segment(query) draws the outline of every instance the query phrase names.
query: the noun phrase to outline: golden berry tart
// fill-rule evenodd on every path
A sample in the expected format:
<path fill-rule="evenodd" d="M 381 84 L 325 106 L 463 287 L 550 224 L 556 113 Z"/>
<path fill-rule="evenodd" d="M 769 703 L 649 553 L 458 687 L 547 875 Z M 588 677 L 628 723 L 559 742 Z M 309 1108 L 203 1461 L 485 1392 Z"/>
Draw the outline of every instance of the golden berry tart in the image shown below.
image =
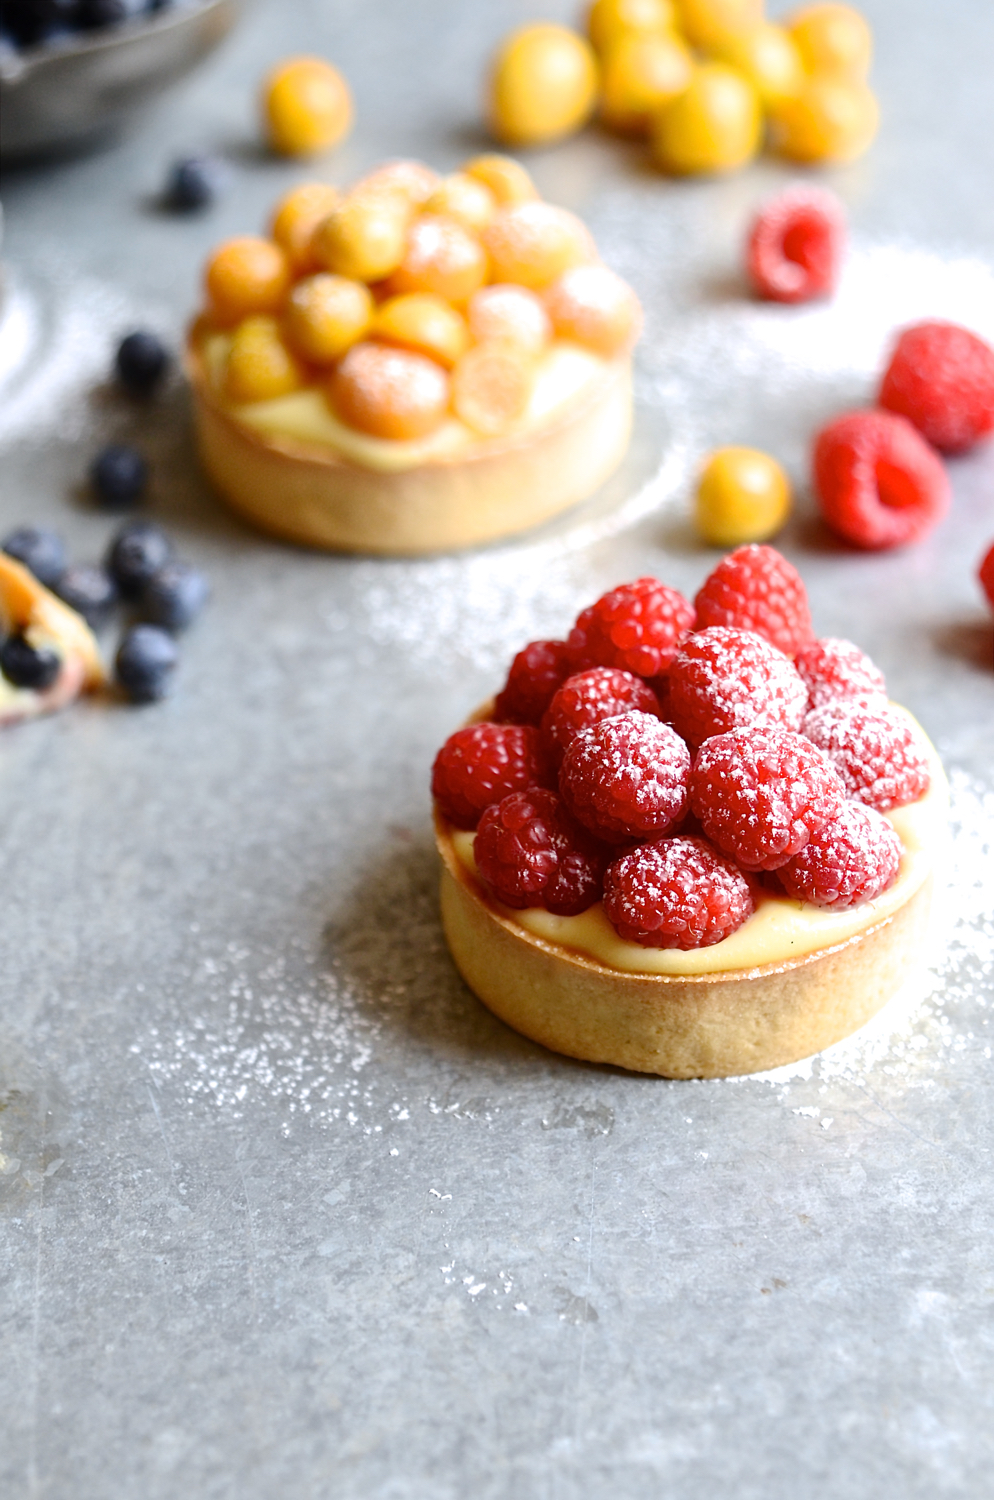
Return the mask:
<path fill-rule="evenodd" d="M 456 965 L 471 989 L 499 1017 L 534 1041 L 573 1057 L 676 1078 L 733 1076 L 765 1070 L 808 1057 L 858 1030 L 896 993 L 921 959 L 936 860 L 947 822 L 947 787 L 937 755 L 910 714 L 888 700 L 882 673 L 852 641 L 814 636 L 803 583 L 788 561 L 770 547 L 750 545 L 725 557 L 692 603 L 653 577 L 619 586 L 582 612 L 565 640 L 530 642 L 514 659 L 503 691 L 444 743 L 432 774 L 444 930 Z"/>
<path fill-rule="evenodd" d="M 591 494 L 621 462 L 631 429 L 631 351 L 640 327 L 640 307 L 629 285 L 600 262 L 591 235 L 575 215 L 540 200 L 527 172 L 509 157 L 478 156 L 445 178 L 418 162 L 389 162 L 341 193 L 326 183 L 303 183 L 276 205 L 268 238 L 247 236 L 221 244 L 206 266 L 204 307 L 191 327 L 186 350 L 200 451 L 207 472 L 224 498 L 253 523 L 292 541 L 331 549 L 409 555 L 469 547 L 540 524 Z"/>
<path fill-rule="evenodd" d="M 105 683 L 105 674 L 96 640 L 84 619 L 37 580 L 22 563 L 0 552 L 0 636 L 20 635 L 37 651 L 54 653 L 59 663 L 53 679 L 43 688 L 18 687 L 0 674 L 0 726 L 61 709 L 84 691 L 97 688 Z"/>

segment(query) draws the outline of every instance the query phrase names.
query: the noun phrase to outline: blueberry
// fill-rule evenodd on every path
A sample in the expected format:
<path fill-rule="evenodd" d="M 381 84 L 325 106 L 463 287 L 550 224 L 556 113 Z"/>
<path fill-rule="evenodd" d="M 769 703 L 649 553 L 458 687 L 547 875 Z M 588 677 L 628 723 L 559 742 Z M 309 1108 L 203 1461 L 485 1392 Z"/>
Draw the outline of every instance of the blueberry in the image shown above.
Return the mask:
<path fill-rule="evenodd" d="M 92 628 L 98 628 L 106 622 L 118 598 L 118 591 L 113 581 L 103 568 L 91 565 L 72 565 L 63 572 L 55 586 L 55 591 L 62 600 L 81 615 Z"/>
<path fill-rule="evenodd" d="M 187 628 L 200 613 L 208 597 L 209 587 L 204 575 L 184 562 L 172 561 L 159 568 L 145 584 L 141 597 L 142 614 L 145 619 L 170 631 L 178 631 Z"/>
<path fill-rule="evenodd" d="M 116 657 L 116 674 L 118 682 L 124 691 L 135 703 L 154 702 L 166 696 L 170 689 L 178 658 L 177 648 L 171 636 L 165 631 L 155 625 L 139 624 L 128 630 L 124 636 Z"/>
<path fill-rule="evenodd" d="M 17 634 L 7 638 L 0 647 L 0 672 L 16 687 L 43 691 L 52 685 L 60 670 L 61 660 L 56 652 L 47 648 L 38 649 L 32 646 L 23 635 Z"/>
<path fill-rule="evenodd" d="M 46 528 L 18 527 L 6 536 L 2 544 L 3 552 L 20 562 L 46 587 L 53 587 L 66 566 L 67 556 L 63 539 L 55 532 Z"/>
<path fill-rule="evenodd" d="M 148 580 L 172 558 L 174 549 L 171 541 L 158 525 L 148 521 L 134 521 L 122 527 L 112 542 L 107 559 L 107 569 L 124 597 L 137 597 Z"/>
<path fill-rule="evenodd" d="M 115 358 L 115 369 L 118 380 L 131 394 L 143 396 L 148 395 L 161 381 L 170 363 L 170 356 L 162 342 L 155 334 L 145 330 L 137 330 L 128 334 L 119 344 Z"/>
<path fill-rule="evenodd" d="M 117 510 L 129 508 L 141 498 L 147 482 L 147 466 L 143 457 L 136 449 L 123 445 L 110 445 L 98 453 L 91 466 L 90 473 L 91 482 L 102 507 L 109 510 Z"/>
<path fill-rule="evenodd" d="M 193 156 L 176 162 L 169 172 L 164 195 L 165 205 L 178 211 L 191 212 L 206 208 L 213 202 L 221 185 L 222 166 L 215 158 Z"/>
<path fill-rule="evenodd" d="M 20 47 L 29 47 L 45 40 L 51 35 L 71 25 L 76 0 L 4 0 L 2 11 L 3 28 Z"/>
<path fill-rule="evenodd" d="M 121 23 L 127 17 L 127 7 L 123 0 L 79 0 L 72 15 L 77 29 L 87 31 L 107 28 Z"/>

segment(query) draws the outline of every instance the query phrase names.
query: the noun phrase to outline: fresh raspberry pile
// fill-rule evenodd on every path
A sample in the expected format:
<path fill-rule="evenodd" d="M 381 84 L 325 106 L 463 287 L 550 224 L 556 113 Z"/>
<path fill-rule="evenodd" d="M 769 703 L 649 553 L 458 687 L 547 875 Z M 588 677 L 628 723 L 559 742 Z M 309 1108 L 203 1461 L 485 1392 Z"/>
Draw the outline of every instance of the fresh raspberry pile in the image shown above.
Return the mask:
<path fill-rule="evenodd" d="M 579 731 L 591 727 L 602 720 L 635 710 L 660 718 L 660 705 L 655 692 L 643 679 L 618 668 L 600 667 L 570 676 L 556 691 L 542 719 L 541 728 L 544 741 L 554 763 L 559 765 L 568 746 Z"/>
<path fill-rule="evenodd" d="M 572 657 L 566 642 L 557 640 L 538 640 L 530 643 L 514 657 L 504 687 L 495 700 L 495 716 L 500 722 L 538 725 L 558 687 L 573 670 Z"/>
<path fill-rule="evenodd" d="M 558 915 L 578 915 L 600 897 L 605 859 L 603 847 L 569 815 L 559 796 L 552 791 L 535 788 L 527 792 L 512 794 L 487 808 L 481 817 L 473 851 L 480 874 L 498 898 L 507 905 L 518 908 L 539 905 Z"/>
<path fill-rule="evenodd" d="M 696 628 L 727 626 L 756 632 L 792 658 L 814 635 L 805 586 L 795 568 L 774 548 L 760 544 L 748 544 L 730 553 L 719 563 L 696 596 Z"/>
<path fill-rule="evenodd" d="M 831 193 L 814 188 L 791 188 L 763 206 L 753 224 L 747 246 L 748 271 L 759 295 L 767 299 L 787 303 L 799 303 L 830 294 L 836 287 L 843 252 L 846 228 L 842 206 Z"/>
<path fill-rule="evenodd" d="M 884 375 L 879 395 L 880 406 L 909 420 L 933 447 L 950 454 L 965 452 L 994 430 L 994 349 L 970 330 L 949 322 L 927 321 L 902 331 Z"/>
<path fill-rule="evenodd" d="M 853 411 L 832 421 L 817 435 L 813 457 L 814 488 L 825 520 L 838 535 L 861 549 L 874 550 L 910 544 L 921 539 L 947 511 L 951 493 L 949 481 L 939 457 L 906 418 L 883 411 Z"/>
<path fill-rule="evenodd" d="M 774 890 L 831 910 L 871 901 L 898 877 L 901 843 L 882 813 L 918 799 L 930 785 L 930 758 L 909 717 L 886 702 L 884 675 L 856 645 L 837 638 L 814 639 L 804 584 L 786 559 L 769 547 L 748 545 L 723 558 L 699 591 L 697 622 L 682 595 L 651 578 L 613 589 L 580 615 L 568 641 L 534 641 L 515 657 L 492 721 L 474 724 L 452 734 L 436 758 L 431 782 L 440 814 L 457 828 L 478 830 L 473 846 L 480 880 L 509 907 L 541 906 L 560 915 L 578 915 L 603 896 L 605 914 L 623 938 L 648 946 L 688 948 L 723 942 Z M 994 548 L 984 567 L 994 575 Z"/>
<path fill-rule="evenodd" d="M 723 627 L 708 627 L 688 637 L 672 665 L 669 676 L 668 717 L 674 728 L 694 748 L 715 735 L 750 726 L 799 729 L 808 707 L 808 689 L 788 657 L 755 631 Z"/>
<path fill-rule="evenodd" d="M 600 665 L 620 668 L 645 678 L 655 678 L 666 671 L 676 653 L 680 640 L 694 623 L 694 609 L 680 593 L 653 578 L 645 577 L 611 590 L 580 614 L 569 636 L 570 645 L 577 668 Z"/>
<path fill-rule="evenodd" d="M 931 784 L 928 759 L 911 722 L 904 713 L 886 703 L 867 705 L 838 701 L 813 710 L 805 719 L 804 732 L 808 739 L 820 748 L 836 768 L 846 787 L 848 796 L 882 812 L 918 799 Z"/>
<path fill-rule="evenodd" d="M 604 882 L 604 911 L 621 938 L 651 947 L 689 949 L 711 946 L 738 929 L 755 908 L 749 881 L 730 859 L 721 856 L 704 839 L 677 837 L 643 845 L 617 859 L 607 870 Z"/>

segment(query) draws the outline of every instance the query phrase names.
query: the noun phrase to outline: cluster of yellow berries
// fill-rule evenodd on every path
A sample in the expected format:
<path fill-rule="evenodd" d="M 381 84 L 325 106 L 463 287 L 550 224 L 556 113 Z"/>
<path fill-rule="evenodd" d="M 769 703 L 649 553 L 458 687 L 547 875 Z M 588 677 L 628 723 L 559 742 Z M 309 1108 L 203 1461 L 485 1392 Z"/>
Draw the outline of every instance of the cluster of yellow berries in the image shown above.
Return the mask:
<path fill-rule="evenodd" d="M 412 160 L 385 164 L 342 193 L 327 183 L 309 182 L 292 190 L 275 208 L 268 238 L 248 236 L 227 241 L 214 252 L 206 267 L 204 329 L 230 332 L 220 387 L 225 398 L 235 404 L 271 400 L 310 386 L 320 386 L 337 417 L 353 428 L 384 439 L 407 440 L 427 436 L 452 413 L 482 437 L 499 436 L 524 415 L 531 397 L 540 358 L 554 338 L 570 340 L 608 359 L 632 343 L 640 320 L 637 299 L 626 283 L 599 262 L 591 235 L 575 215 L 542 201 L 524 167 L 507 156 L 477 156 L 447 178 Z"/>
<path fill-rule="evenodd" d="M 667 172 L 683 174 L 732 170 L 751 160 L 765 142 L 791 160 L 806 163 L 846 161 L 864 152 L 876 132 L 879 106 L 867 82 L 872 46 L 870 29 L 860 13 L 846 4 L 818 0 L 776 24 L 763 18 L 763 0 L 594 0 L 587 16 L 587 36 L 555 24 L 526 26 L 506 38 L 493 61 L 489 91 L 489 120 L 497 139 L 518 147 L 558 141 L 582 127 L 597 110 L 605 126 L 622 133 L 647 136 L 656 163 Z"/>

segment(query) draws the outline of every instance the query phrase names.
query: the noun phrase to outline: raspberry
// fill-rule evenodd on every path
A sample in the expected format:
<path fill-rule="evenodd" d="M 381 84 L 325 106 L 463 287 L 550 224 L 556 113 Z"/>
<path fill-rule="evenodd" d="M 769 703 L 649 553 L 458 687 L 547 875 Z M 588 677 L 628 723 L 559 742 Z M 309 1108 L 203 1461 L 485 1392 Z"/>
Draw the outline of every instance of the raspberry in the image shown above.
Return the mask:
<path fill-rule="evenodd" d="M 600 838 L 613 843 L 662 835 L 681 818 L 686 808 L 690 758 L 686 745 L 673 729 L 646 713 L 633 711 L 601 722 L 577 733 L 567 749 L 560 772 L 560 789 L 564 800 L 575 817 Z"/>
<path fill-rule="evenodd" d="M 648 947 L 690 949 L 710 946 L 730 935 L 753 913 L 754 903 L 749 882 L 737 867 L 703 839 L 678 837 L 643 845 L 617 859 L 606 871 L 604 883 L 604 912 L 622 938 Z"/>
<path fill-rule="evenodd" d="M 788 896 L 825 908 L 841 910 L 872 900 L 889 887 L 897 877 L 902 855 L 902 843 L 896 832 L 881 814 L 856 802 L 847 802 L 836 819 L 811 837 L 804 849 L 777 872 L 783 889 Z"/>
<path fill-rule="evenodd" d="M 600 844 L 572 818 L 556 793 L 535 788 L 528 792 L 512 794 L 483 812 L 474 844 L 474 854 L 480 876 L 503 903 L 516 908 L 540 905 L 558 915 L 578 915 L 600 898 L 606 853 Z"/>
<path fill-rule="evenodd" d="M 886 688 L 884 675 L 866 654 L 852 642 L 839 638 L 824 638 L 815 641 L 799 653 L 795 661 L 796 668 L 808 688 L 812 708 L 840 699 L 864 701 L 885 698 Z"/>
<path fill-rule="evenodd" d="M 949 322 L 927 321 L 902 331 L 880 386 L 879 405 L 908 419 L 935 448 L 947 453 L 964 452 L 994 429 L 994 349 L 968 329 Z"/>
<path fill-rule="evenodd" d="M 448 738 L 436 757 L 432 773 L 432 793 L 445 817 L 459 828 L 473 829 L 486 808 L 513 792 L 527 790 L 532 785 L 548 785 L 548 768 L 537 729 L 532 726 L 504 725 L 484 722 L 461 728 Z"/>
<path fill-rule="evenodd" d="M 992 545 L 983 560 L 978 571 L 978 577 L 990 605 L 994 610 L 994 545 Z"/>
<path fill-rule="evenodd" d="M 538 724 L 556 690 L 573 669 L 567 642 L 555 640 L 538 640 L 528 644 L 513 659 L 505 685 L 496 698 L 495 716 L 500 722 Z"/>
<path fill-rule="evenodd" d="M 834 764 L 846 786 L 848 796 L 882 812 L 916 801 L 929 788 L 931 776 L 928 758 L 911 721 L 902 711 L 886 703 L 866 705 L 841 700 L 816 709 L 804 720 L 803 732 Z"/>
<path fill-rule="evenodd" d="M 675 730 L 695 748 L 711 736 L 750 726 L 776 726 L 799 730 L 808 706 L 808 690 L 789 658 L 755 631 L 712 626 L 687 638 L 670 671 L 668 714 Z"/>
<path fill-rule="evenodd" d="M 802 849 L 813 834 L 838 815 L 845 801 L 845 787 L 833 764 L 804 736 L 787 730 L 759 728 L 736 731 L 709 739 L 698 752 L 690 780 L 691 807 L 703 826 L 706 837 L 748 870 L 776 870 Z"/>
<path fill-rule="evenodd" d="M 563 755 L 576 733 L 601 721 L 635 709 L 660 718 L 660 705 L 654 690 L 640 678 L 621 669 L 601 667 L 572 675 L 557 689 L 543 718 L 541 726 L 544 742 L 555 764 L 561 763 Z"/>
<path fill-rule="evenodd" d="M 814 637 L 805 586 L 795 568 L 776 550 L 766 545 L 750 544 L 728 554 L 711 573 L 696 597 L 697 630 L 712 626 L 729 626 L 757 632 L 791 657 Z"/>
<path fill-rule="evenodd" d="M 747 263 L 749 274 L 760 297 L 785 303 L 799 303 L 834 291 L 838 278 L 846 231 L 845 219 L 841 204 L 829 192 L 796 186 L 762 206 L 752 226 L 747 249 Z"/>
<path fill-rule="evenodd" d="M 857 547 L 873 550 L 909 544 L 919 540 L 943 517 L 950 500 L 950 485 L 941 461 L 913 426 L 902 417 L 879 411 L 854 411 L 829 422 L 816 439 L 813 454 L 813 483 L 824 519 L 837 534 Z"/>
<path fill-rule="evenodd" d="M 642 578 L 611 590 L 580 614 L 569 636 L 569 643 L 576 665 L 575 670 L 598 665 L 619 668 L 646 678 L 657 677 L 665 672 L 674 656 L 681 638 L 693 625 L 694 611 L 686 599 L 677 591 L 652 578 Z"/>

